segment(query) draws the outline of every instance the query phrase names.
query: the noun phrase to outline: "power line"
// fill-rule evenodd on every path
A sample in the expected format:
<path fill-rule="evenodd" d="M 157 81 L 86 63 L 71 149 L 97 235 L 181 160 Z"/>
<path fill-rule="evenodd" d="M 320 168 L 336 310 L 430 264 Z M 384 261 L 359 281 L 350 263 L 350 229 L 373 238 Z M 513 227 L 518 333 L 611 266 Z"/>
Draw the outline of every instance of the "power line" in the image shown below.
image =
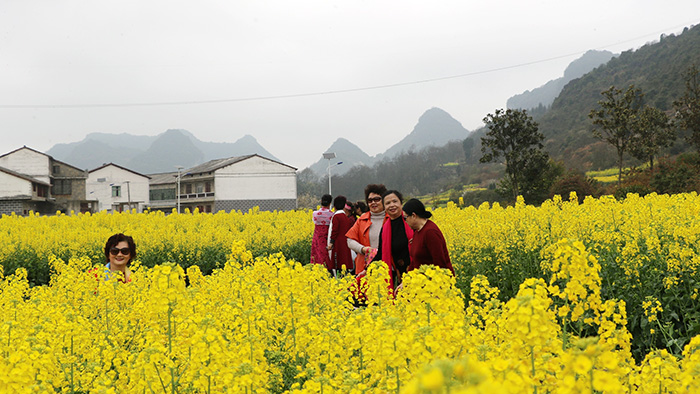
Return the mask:
<path fill-rule="evenodd" d="M 453 79 L 462 78 L 496 72 L 528 66 L 583 54 L 588 51 L 581 51 L 524 63 L 461 74 L 404 82 L 363 87 L 293 94 L 224 99 L 159 102 L 138 103 L 76 104 L 47 104 L 43 105 L 33 104 L 0 105 L 0 109 L 59 109 L 82 108 L 113 108 L 136 107 L 171 106 L 194 105 L 245 102 L 306 97 L 337 94 L 384 89 L 405 86 L 423 84 Z M 618 45 L 627 43 L 675 29 L 692 25 L 692 22 L 646 34 L 642 36 L 595 48 L 595 51 Z"/>

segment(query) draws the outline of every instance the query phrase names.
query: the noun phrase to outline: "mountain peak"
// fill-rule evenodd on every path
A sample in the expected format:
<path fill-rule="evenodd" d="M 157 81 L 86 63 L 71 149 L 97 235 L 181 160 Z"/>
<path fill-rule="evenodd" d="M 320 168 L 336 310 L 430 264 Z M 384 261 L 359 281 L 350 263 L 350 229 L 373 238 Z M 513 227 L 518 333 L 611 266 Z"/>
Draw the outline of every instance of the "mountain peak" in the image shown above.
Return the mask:
<path fill-rule="evenodd" d="M 455 119 L 447 112 L 437 107 L 433 107 L 423 113 L 419 118 L 418 122 L 411 133 L 399 142 L 388 149 L 381 157 L 392 157 L 404 152 L 414 149 L 419 150 L 431 146 L 441 146 L 455 140 L 464 140 L 469 135 L 469 131 L 463 127 L 461 123 Z"/>

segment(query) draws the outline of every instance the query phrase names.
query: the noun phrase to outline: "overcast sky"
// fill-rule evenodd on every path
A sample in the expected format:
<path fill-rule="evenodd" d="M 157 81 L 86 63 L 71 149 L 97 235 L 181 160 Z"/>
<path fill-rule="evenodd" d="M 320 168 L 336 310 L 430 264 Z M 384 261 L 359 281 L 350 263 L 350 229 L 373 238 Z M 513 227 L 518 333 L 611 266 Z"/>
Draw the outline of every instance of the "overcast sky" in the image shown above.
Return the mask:
<path fill-rule="evenodd" d="M 248 0 L 208 1 L 65 1 L 1 0 L 0 13 L 0 155 L 25 145 L 45 152 L 55 144 L 79 141 L 92 132 L 156 135 L 172 128 L 187 129 L 203 141 L 233 142 L 248 133 L 283 162 L 302 169 L 315 162 L 336 139 L 343 136 L 371 155 L 382 152 L 411 132 L 421 114 L 432 107 L 441 107 L 471 131 L 481 126 L 485 115 L 505 106 L 508 98 L 562 76 L 566 66 L 591 48 L 619 53 L 657 40 L 662 33 L 680 33 L 684 27 L 700 23 L 700 1 L 593 0 L 589 1 L 332 1 Z"/>

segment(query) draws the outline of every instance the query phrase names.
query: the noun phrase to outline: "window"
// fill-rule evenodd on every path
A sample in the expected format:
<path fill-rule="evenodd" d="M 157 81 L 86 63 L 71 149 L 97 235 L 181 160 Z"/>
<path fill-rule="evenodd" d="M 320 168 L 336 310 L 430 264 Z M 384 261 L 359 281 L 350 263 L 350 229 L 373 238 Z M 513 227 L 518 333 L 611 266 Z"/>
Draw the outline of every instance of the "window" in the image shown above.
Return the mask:
<path fill-rule="evenodd" d="M 71 180 L 69 179 L 55 179 L 52 188 L 52 195 L 69 195 L 72 193 Z"/>
<path fill-rule="evenodd" d="M 52 170 L 53 174 L 59 174 L 60 172 L 60 166 L 56 165 L 53 165 Z"/>
<path fill-rule="evenodd" d="M 121 197 L 121 186 L 112 186 L 112 197 Z"/>
<path fill-rule="evenodd" d="M 47 197 L 47 187 L 42 185 L 40 185 L 38 186 L 37 195 L 40 197 Z"/>
<path fill-rule="evenodd" d="M 201 183 L 197 183 L 196 186 L 196 193 L 203 193 L 204 189 L 204 185 Z"/>
<path fill-rule="evenodd" d="M 174 187 L 173 189 L 164 189 L 150 190 L 149 194 L 150 198 L 150 200 L 156 201 L 165 200 L 175 200 L 176 198 L 175 191 Z"/>
<path fill-rule="evenodd" d="M 210 191 L 211 193 L 211 184 L 210 182 L 206 182 L 205 185 L 205 192 L 209 193 Z"/>
<path fill-rule="evenodd" d="M 192 186 L 191 184 L 187 184 L 185 185 L 186 193 L 187 194 L 191 194 L 192 192 Z"/>

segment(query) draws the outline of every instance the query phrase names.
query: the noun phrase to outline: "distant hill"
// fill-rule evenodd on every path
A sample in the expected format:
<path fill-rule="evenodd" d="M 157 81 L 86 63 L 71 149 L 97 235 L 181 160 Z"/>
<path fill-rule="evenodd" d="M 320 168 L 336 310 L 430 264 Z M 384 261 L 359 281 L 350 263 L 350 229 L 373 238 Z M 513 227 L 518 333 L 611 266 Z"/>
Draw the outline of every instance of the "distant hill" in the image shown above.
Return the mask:
<path fill-rule="evenodd" d="M 450 114 L 439 108 L 431 108 L 422 114 L 412 132 L 384 152 L 374 157 L 368 155 L 358 147 L 344 138 L 338 138 L 325 152 L 334 152 L 337 158 L 331 161 L 334 163 L 342 161 L 342 165 L 334 167 L 332 172 L 339 175 L 347 173 L 353 167 L 359 165 L 372 166 L 380 160 L 391 159 L 403 153 L 411 151 L 418 151 L 428 147 L 437 146 L 443 146 L 451 141 L 463 141 L 470 133 L 456 120 Z M 328 160 L 321 158 L 308 168 L 321 177 L 327 174 Z"/>
<path fill-rule="evenodd" d="M 134 156 L 125 167 L 146 174 L 173 171 L 177 165 L 187 168 L 206 162 L 203 152 L 195 146 L 189 138 L 179 130 L 169 130 L 164 133 L 160 134 L 147 150 Z"/>
<path fill-rule="evenodd" d="M 601 92 L 613 86 L 625 90 L 631 83 L 644 92 L 646 103 L 665 111 L 671 111 L 673 107 L 672 102 L 683 95 L 685 88 L 684 75 L 692 64 L 700 65 L 700 25 L 685 29 L 681 35 L 662 35 L 658 42 L 648 44 L 635 51 L 627 51 L 579 78 L 571 81 L 565 86 L 548 111 L 537 119 L 540 125 L 540 130 L 546 137 L 545 147 L 554 158 L 563 160 L 567 166 L 584 170 L 609 168 L 615 166 L 615 156 L 611 147 L 593 138 L 591 131 L 592 125 L 588 115 L 591 110 L 598 107 L 598 101 L 603 99 Z M 688 149 L 687 144 L 683 144 L 681 135 L 677 144 L 666 153 L 678 153 Z"/>
<path fill-rule="evenodd" d="M 332 169 L 332 174 L 342 175 L 346 173 L 355 166 L 360 165 L 372 166 L 374 163 L 374 159 L 363 151 L 358 146 L 343 138 L 339 138 L 324 152 L 332 152 L 336 154 L 336 158 L 331 160 L 331 165 L 342 161 L 342 165 L 335 165 Z M 327 174 L 329 160 L 321 158 L 321 159 L 309 167 L 312 171 L 318 175 L 323 175 Z"/>
<path fill-rule="evenodd" d="M 451 141 L 463 140 L 469 135 L 469 131 L 463 127 L 461 123 L 453 118 L 450 114 L 439 108 L 434 107 L 428 110 L 419 118 L 418 122 L 410 134 L 381 154 L 376 157 L 379 159 L 392 158 L 399 154 L 413 150 L 417 151 L 430 146 L 443 146 Z"/>
<path fill-rule="evenodd" d="M 205 142 L 198 139 L 189 131 L 180 129 L 172 129 L 155 136 L 145 136 L 123 133 L 119 134 L 93 133 L 86 136 L 81 142 L 57 144 L 46 152 L 55 158 L 80 168 L 89 170 L 110 162 L 121 165 L 138 172 L 145 173 L 163 172 L 172 171 L 176 165 L 188 166 L 200 164 L 209 160 L 257 153 L 262 156 L 275 160 L 279 160 L 256 141 L 254 137 L 246 135 L 233 143 L 223 143 Z"/>
<path fill-rule="evenodd" d="M 586 74 L 596 68 L 606 63 L 615 56 L 612 52 L 591 50 L 586 52 L 583 56 L 570 63 L 566 69 L 563 77 L 548 82 L 544 85 L 529 91 L 513 96 L 507 100 L 507 108 L 514 109 L 533 109 L 540 106 L 549 107 L 567 83 Z"/>

